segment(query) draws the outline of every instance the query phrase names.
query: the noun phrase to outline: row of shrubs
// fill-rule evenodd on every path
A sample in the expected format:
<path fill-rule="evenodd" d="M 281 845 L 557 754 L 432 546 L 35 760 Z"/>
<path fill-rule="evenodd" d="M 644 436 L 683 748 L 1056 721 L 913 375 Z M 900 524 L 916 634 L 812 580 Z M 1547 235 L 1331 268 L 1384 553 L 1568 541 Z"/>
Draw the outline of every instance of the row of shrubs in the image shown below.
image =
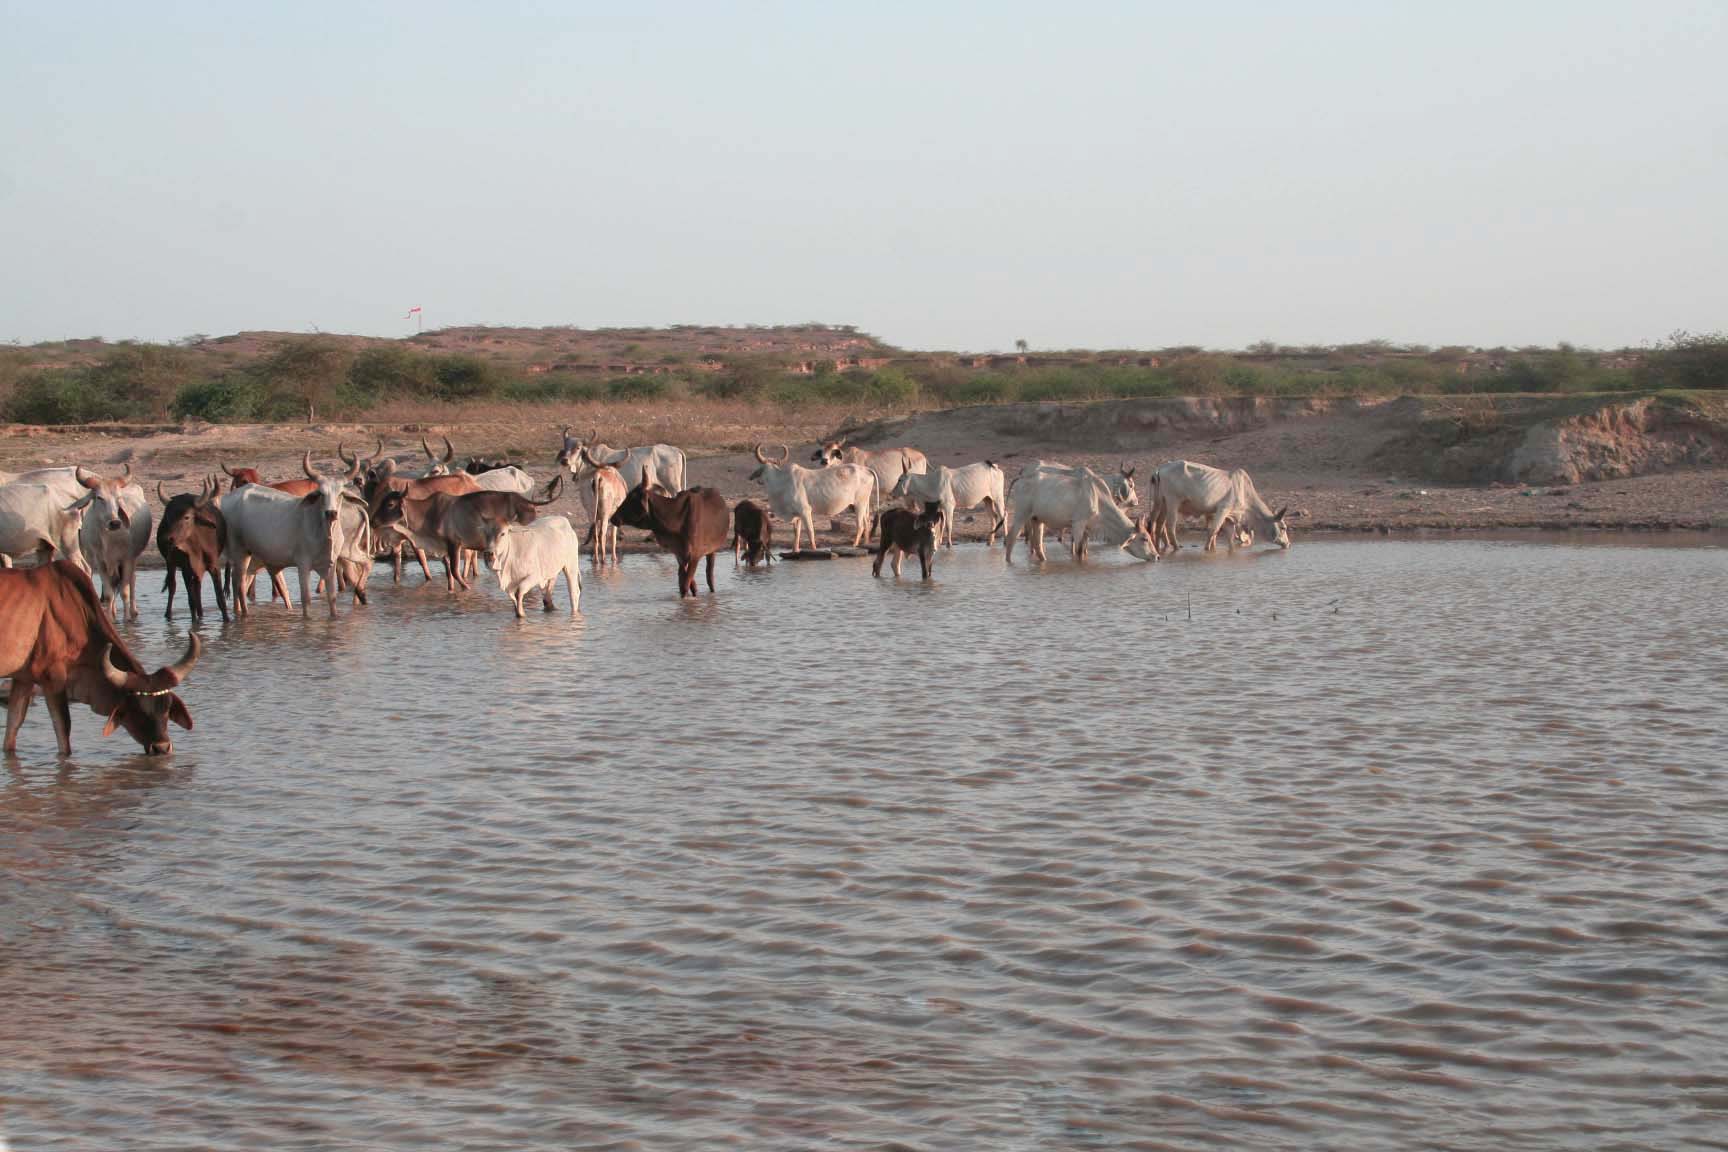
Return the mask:
<path fill-rule="evenodd" d="M 1434 361 L 1398 360 L 1328 370 L 1249 362 L 1223 354 L 1193 353 L 1155 367 L 1088 365 L 977 371 L 936 359 L 902 368 L 792 375 L 773 362 L 737 361 L 718 371 L 632 375 L 606 380 L 570 372 L 520 376 L 491 361 L 460 355 L 425 355 L 397 345 L 355 351 L 338 342 L 316 337 L 286 342 L 253 364 L 189 380 L 193 366 L 181 349 L 156 345 L 123 345 L 96 365 L 0 377 L 0 414 L 12 422 L 48 424 L 195 419 L 216 422 L 271 421 L 360 414 L 388 399 L 415 399 L 453 403 L 484 400 L 527 403 L 633 402 L 709 397 L 784 406 L 842 403 L 876 408 L 1187 395 L 1373 395 L 1474 392 L 1594 392 L 1660 388 L 1728 388 L 1728 336 L 1676 336 L 1647 354 L 1636 371 L 1606 366 L 1597 357 L 1566 347 L 1513 357 L 1500 372 L 1462 374 Z"/>

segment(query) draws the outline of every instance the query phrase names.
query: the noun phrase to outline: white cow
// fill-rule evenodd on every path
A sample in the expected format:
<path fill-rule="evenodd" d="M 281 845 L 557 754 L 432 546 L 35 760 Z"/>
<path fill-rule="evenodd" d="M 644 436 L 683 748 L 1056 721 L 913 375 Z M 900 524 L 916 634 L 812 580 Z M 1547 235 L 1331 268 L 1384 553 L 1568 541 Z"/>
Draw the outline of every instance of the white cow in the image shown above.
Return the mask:
<path fill-rule="evenodd" d="M 487 563 L 498 576 L 500 586 L 511 599 L 518 619 L 525 616 L 523 603 L 526 595 L 536 589 L 541 589 L 544 610 L 553 611 L 553 589 L 560 571 L 564 576 L 571 603 L 571 615 L 578 613 L 581 592 L 580 567 L 580 542 L 567 517 L 560 515 L 545 515 L 526 525 L 507 525 L 492 531 Z"/>
<path fill-rule="evenodd" d="M 856 510 L 858 521 L 853 547 L 859 546 L 871 524 L 872 501 L 877 488 L 877 476 L 866 467 L 842 463 L 819 469 L 812 469 L 790 462 L 790 448 L 783 444 L 779 460 L 769 460 L 759 443 L 754 450 L 760 466 L 750 474 L 749 480 L 761 480 L 767 494 L 772 514 L 794 522 L 794 551 L 798 551 L 802 533 L 808 531 L 812 548 L 816 543 L 814 516 L 832 517 L 850 507 Z"/>
<path fill-rule="evenodd" d="M 1114 501 L 1125 510 L 1138 503 L 1138 493 L 1133 479 L 1138 467 L 1129 467 L 1124 460 L 1116 473 L 1100 477 L 1106 484 Z M 1039 459 L 1025 466 L 1009 486 L 1009 493 L 1012 498 L 1013 487 L 1021 478 L 1040 471 L 1060 471 L 1075 472 L 1092 470 L 1084 466 L 1073 466 L 1064 462 Z"/>
<path fill-rule="evenodd" d="M 1011 562 L 1014 541 L 1029 526 L 1028 550 L 1034 559 L 1044 560 L 1043 531 L 1044 526 L 1067 526 L 1072 534 L 1074 559 L 1084 561 L 1088 539 L 1094 535 L 1103 543 L 1118 547 L 1141 560 L 1156 561 L 1157 551 L 1143 523 L 1132 518 L 1116 505 L 1103 481 L 1089 470 L 1081 469 L 1070 472 L 1042 472 L 1022 476 L 1016 486 L 1012 525 L 1005 540 L 1006 559 Z"/>
<path fill-rule="evenodd" d="M 80 480 L 93 496 L 81 526 L 80 544 L 90 571 L 101 578 L 100 603 L 118 619 L 121 613 L 113 604 L 117 598 L 123 602 L 128 616 L 136 621 L 139 614 L 135 592 L 137 560 L 152 540 L 153 512 L 147 496 L 141 486 L 130 482 L 131 471 L 128 463 L 122 479 L 100 478 L 86 475 Z"/>
<path fill-rule="evenodd" d="M 884 497 L 894 490 L 904 472 L 925 473 L 928 469 L 928 460 L 924 453 L 916 449 L 903 447 L 869 450 L 846 446 L 845 437 L 823 440 L 811 458 L 812 462 L 824 467 L 837 463 L 847 463 L 866 467 L 876 475 L 880 486 L 877 495 L 877 505 L 884 503 Z M 908 506 L 916 507 L 915 503 L 909 499 Z"/>
<path fill-rule="evenodd" d="M 592 482 L 583 496 L 583 503 L 589 506 L 592 520 L 591 532 L 596 567 L 603 564 L 609 541 L 612 563 L 618 564 L 617 545 L 619 529 L 612 519 L 613 514 L 622 503 L 629 491 L 620 472 L 610 465 L 596 464 L 584 448 L 579 450 L 585 464 L 591 469 Z M 645 471 L 646 476 L 652 477 L 652 464 Z"/>
<path fill-rule="evenodd" d="M 1180 547 L 1175 530 L 1181 514 L 1204 516 L 1208 522 L 1206 552 L 1215 550 L 1217 537 L 1227 521 L 1235 520 L 1238 527 L 1231 537 L 1233 543 L 1238 532 L 1252 534 L 1253 538 L 1267 539 L 1286 550 L 1291 544 L 1285 521 L 1286 508 L 1274 513 L 1259 495 L 1249 474 L 1244 469 L 1226 470 L 1178 459 L 1160 466 L 1152 478 L 1152 521 L 1156 541 L 1174 551 Z"/>
<path fill-rule="evenodd" d="M 220 506 L 227 526 L 227 556 L 236 605 L 242 615 L 248 612 L 245 595 L 249 566 L 254 563 L 274 573 L 290 566 L 298 569 L 303 614 L 310 610 L 312 572 L 320 573 L 330 613 L 336 615 L 337 564 L 361 550 L 364 541 L 349 541 L 350 533 L 364 533 L 365 500 L 346 486 L 359 472 L 357 463 L 346 477 L 321 476 L 312 469 L 309 450 L 303 459 L 303 471 L 319 485 L 304 498 L 250 483 L 223 496 Z M 344 510 L 344 503 L 352 504 L 361 515 L 358 520 Z"/>
<path fill-rule="evenodd" d="M 937 532 L 939 541 L 945 538 L 947 547 L 953 547 L 952 529 L 956 510 L 966 510 L 986 504 L 990 506 L 992 518 L 986 546 L 993 545 L 996 536 L 1006 523 L 1005 477 L 1001 466 L 987 460 L 957 468 L 936 465 L 921 473 L 905 470 L 890 493 L 891 498 L 901 498 L 918 503 L 937 502 L 943 516 Z"/>
<path fill-rule="evenodd" d="M 41 483 L 16 482 L 0 485 L 0 565 L 11 567 L 15 557 L 33 555 L 39 565 L 54 559 L 69 559 L 88 573 L 88 567 L 80 545 L 80 530 L 93 494 L 87 493 L 69 505 L 63 505 L 53 489 Z"/>
<path fill-rule="evenodd" d="M 567 468 L 572 480 L 581 480 L 584 467 L 581 450 L 585 449 L 593 461 L 615 467 L 630 490 L 641 483 L 645 467 L 650 468 L 658 483 L 674 496 L 685 489 L 686 455 L 681 449 L 661 443 L 630 448 L 613 449 L 597 441 L 597 427 L 586 440 L 570 436 L 568 425 L 562 432 L 562 447 L 557 456 L 557 463 Z M 592 497 L 592 486 L 582 485 L 577 488 L 583 496 L 585 509 L 592 517 L 593 509 L 587 503 Z"/>

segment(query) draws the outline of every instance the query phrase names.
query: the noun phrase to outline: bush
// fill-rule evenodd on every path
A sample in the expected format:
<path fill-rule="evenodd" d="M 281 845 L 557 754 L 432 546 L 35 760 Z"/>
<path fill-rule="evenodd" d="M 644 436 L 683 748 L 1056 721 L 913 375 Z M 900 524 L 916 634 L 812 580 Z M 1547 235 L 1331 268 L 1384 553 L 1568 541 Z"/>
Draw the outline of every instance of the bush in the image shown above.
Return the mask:
<path fill-rule="evenodd" d="M 604 397 L 605 390 L 601 382 L 567 373 L 548 373 L 542 375 L 513 380 L 506 383 L 501 391 L 502 398 L 515 402 L 566 402 L 575 403 L 597 401 Z"/>
<path fill-rule="evenodd" d="M 112 380 L 101 380 L 88 370 L 71 369 L 38 373 L 20 380 L 6 404 L 6 419 L 20 423 L 64 425 L 137 418 L 140 414 L 138 407 L 122 392 L 114 390 Z"/>
<path fill-rule="evenodd" d="M 496 394 L 502 385 L 495 367 L 489 362 L 470 356 L 453 355 L 440 357 L 435 362 L 436 394 L 440 399 L 459 400 L 483 398 Z"/>
<path fill-rule="evenodd" d="M 366 406 L 377 399 L 392 395 L 434 396 L 439 393 L 438 367 L 432 358 L 399 345 L 390 345 L 366 349 L 356 355 L 348 373 L 347 390 L 353 399 L 363 401 Z"/>
<path fill-rule="evenodd" d="M 1640 386 L 1681 389 L 1728 389 L 1728 334 L 1696 335 L 1680 331 L 1658 344 L 1644 359 L 1634 377 Z"/>
<path fill-rule="evenodd" d="M 197 419 L 213 423 L 226 422 L 247 422 L 257 418 L 263 402 L 263 390 L 255 377 L 240 373 L 231 373 L 219 377 L 185 384 L 177 392 L 171 406 L 172 415 L 181 419 Z"/>

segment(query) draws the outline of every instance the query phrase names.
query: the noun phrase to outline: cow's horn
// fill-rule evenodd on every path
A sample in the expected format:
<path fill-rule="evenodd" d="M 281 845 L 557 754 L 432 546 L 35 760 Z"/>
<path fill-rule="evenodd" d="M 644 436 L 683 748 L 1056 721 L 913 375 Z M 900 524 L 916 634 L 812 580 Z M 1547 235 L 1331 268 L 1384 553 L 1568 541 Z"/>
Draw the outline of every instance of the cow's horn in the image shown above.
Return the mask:
<path fill-rule="evenodd" d="M 437 462 L 437 456 L 430 448 L 423 434 L 420 439 L 423 451 L 427 458 L 433 462 Z"/>
<path fill-rule="evenodd" d="M 80 466 L 75 466 L 75 479 L 87 489 L 96 489 L 101 483 L 100 478 L 91 473 L 89 473 Z"/>
<path fill-rule="evenodd" d="M 591 430 L 587 443 L 596 443 L 598 439 L 598 427 L 594 426 Z"/>
<path fill-rule="evenodd" d="M 156 492 L 161 503 L 166 507 L 169 502 L 169 498 L 164 494 L 162 482 L 160 479 L 156 483 Z"/>
<path fill-rule="evenodd" d="M 788 463 L 790 459 L 790 450 L 789 445 L 781 444 L 782 454 L 779 462 L 782 464 Z"/>
<path fill-rule="evenodd" d="M 446 449 L 442 462 L 447 465 L 452 462 L 454 455 L 453 445 L 447 435 L 443 437 Z"/>
<path fill-rule="evenodd" d="M 132 472 L 129 462 L 125 462 L 123 465 L 123 480 L 130 481 Z"/>
<path fill-rule="evenodd" d="M 303 455 L 303 469 L 307 477 L 316 481 L 321 479 L 318 473 L 313 469 L 310 459 L 310 451 L 308 448 Z"/>
<path fill-rule="evenodd" d="M 358 457 L 356 456 L 351 457 L 345 451 L 343 443 L 339 441 L 337 454 L 343 464 L 352 467 L 357 463 Z"/>
<path fill-rule="evenodd" d="M 1125 461 L 1119 467 L 1120 474 L 1126 478 L 1132 478 L 1138 467 L 1128 467 Z"/>
<path fill-rule="evenodd" d="M 754 452 L 756 457 L 760 463 L 766 465 L 768 461 L 763 451 L 762 445 L 759 443 L 755 445 Z"/>
<path fill-rule="evenodd" d="M 224 473 L 231 478 L 235 477 L 234 471 L 227 468 L 225 462 L 219 461 L 219 465 Z"/>
<path fill-rule="evenodd" d="M 134 674 L 126 671 L 115 665 L 112 660 L 113 645 L 109 644 L 104 648 L 101 662 L 104 678 L 113 687 L 120 690 L 126 690 Z"/>
<path fill-rule="evenodd" d="M 349 462 L 349 470 L 345 478 L 346 482 L 356 482 L 360 477 L 363 467 L 361 459 L 357 455 Z"/>
<path fill-rule="evenodd" d="M 169 677 L 172 685 L 177 685 L 183 682 L 201 656 L 201 641 L 196 633 L 190 635 L 187 650 L 180 660 L 162 669 L 161 675 Z"/>
<path fill-rule="evenodd" d="M 1273 518 L 1276 521 L 1283 521 L 1288 510 L 1288 506 L 1285 506 L 1276 513 Z"/>

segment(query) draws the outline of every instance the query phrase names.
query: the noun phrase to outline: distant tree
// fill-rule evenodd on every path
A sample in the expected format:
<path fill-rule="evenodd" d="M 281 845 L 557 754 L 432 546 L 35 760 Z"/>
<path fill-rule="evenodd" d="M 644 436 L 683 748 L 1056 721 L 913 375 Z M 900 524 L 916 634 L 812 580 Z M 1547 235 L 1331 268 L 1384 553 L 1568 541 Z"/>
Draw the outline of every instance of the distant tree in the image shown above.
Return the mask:
<path fill-rule="evenodd" d="M 308 422 L 315 420 L 317 408 L 331 398 L 347 378 L 353 357 L 351 351 L 338 342 L 318 336 L 284 340 L 257 366 L 256 373 L 276 408 L 304 409 Z"/>
<path fill-rule="evenodd" d="M 1017 352 L 1023 355 L 1027 353 L 1029 349 L 1029 342 L 1023 338 L 1015 340 L 1015 345 Z"/>

